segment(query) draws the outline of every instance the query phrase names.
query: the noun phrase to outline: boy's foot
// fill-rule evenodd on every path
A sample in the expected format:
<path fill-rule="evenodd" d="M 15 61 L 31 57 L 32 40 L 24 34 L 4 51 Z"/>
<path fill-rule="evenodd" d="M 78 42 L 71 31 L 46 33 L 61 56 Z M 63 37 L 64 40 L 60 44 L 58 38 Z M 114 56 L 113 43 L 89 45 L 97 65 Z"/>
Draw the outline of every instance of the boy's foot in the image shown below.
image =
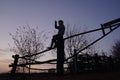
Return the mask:
<path fill-rule="evenodd" d="M 56 45 L 55 44 L 53 48 L 56 48 L 58 46 Z"/>
<path fill-rule="evenodd" d="M 53 48 L 51 47 L 46 48 L 49 49 L 49 50 Z"/>

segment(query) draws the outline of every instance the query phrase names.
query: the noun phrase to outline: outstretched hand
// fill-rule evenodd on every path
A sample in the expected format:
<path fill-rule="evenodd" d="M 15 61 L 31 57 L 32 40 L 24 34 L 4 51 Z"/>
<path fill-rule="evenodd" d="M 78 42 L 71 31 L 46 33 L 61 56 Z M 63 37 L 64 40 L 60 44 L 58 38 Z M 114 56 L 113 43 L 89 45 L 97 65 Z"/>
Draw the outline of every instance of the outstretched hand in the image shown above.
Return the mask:
<path fill-rule="evenodd" d="M 55 24 L 57 24 L 57 21 L 55 19 Z"/>

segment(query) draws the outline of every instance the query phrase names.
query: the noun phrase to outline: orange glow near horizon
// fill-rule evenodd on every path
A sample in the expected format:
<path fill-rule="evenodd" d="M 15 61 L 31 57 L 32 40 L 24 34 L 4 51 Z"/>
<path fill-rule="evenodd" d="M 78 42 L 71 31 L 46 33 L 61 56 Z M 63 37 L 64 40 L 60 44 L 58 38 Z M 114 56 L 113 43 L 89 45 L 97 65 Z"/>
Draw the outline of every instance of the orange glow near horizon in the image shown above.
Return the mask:
<path fill-rule="evenodd" d="M 13 61 L 9 60 L 0 60 L 0 73 L 5 73 L 10 71 L 11 69 L 9 66 L 9 64 Z"/>

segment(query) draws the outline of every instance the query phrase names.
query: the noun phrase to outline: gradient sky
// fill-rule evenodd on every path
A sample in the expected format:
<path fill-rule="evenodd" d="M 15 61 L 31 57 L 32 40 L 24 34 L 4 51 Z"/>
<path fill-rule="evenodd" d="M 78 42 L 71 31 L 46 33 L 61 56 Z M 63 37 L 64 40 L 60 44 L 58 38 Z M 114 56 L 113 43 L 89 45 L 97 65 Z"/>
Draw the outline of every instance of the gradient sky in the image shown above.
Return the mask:
<path fill-rule="evenodd" d="M 61 19 L 64 20 L 65 24 L 65 25 L 70 24 L 71 26 L 76 25 L 79 29 L 80 25 L 82 28 L 87 28 L 87 30 L 99 28 L 101 24 L 117 18 L 120 18 L 120 0 L 0 0 L 0 72 L 3 72 L 8 71 L 7 65 L 9 64 L 12 59 L 11 56 L 13 53 L 9 51 L 9 48 L 8 43 L 11 44 L 12 42 L 12 40 L 9 34 L 10 33 L 14 33 L 18 27 L 18 26 L 22 26 L 29 25 L 34 27 L 39 26 L 41 32 L 42 31 L 48 32 L 52 33 L 50 35 L 51 37 L 53 35 L 54 27 L 54 21 L 57 20 Z M 120 28 L 111 33 L 110 35 L 103 39 L 99 42 L 97 44 L 100 50 L 108 51 L 114 43 L 114 41 L 119 40 L 120 40 Z M 96 38 L 97 34 L 93 34 L 93 36 L 91 36 L 91 40 L 93 38 Z M 7 67 L 2 67 L 5 66 Z"/>

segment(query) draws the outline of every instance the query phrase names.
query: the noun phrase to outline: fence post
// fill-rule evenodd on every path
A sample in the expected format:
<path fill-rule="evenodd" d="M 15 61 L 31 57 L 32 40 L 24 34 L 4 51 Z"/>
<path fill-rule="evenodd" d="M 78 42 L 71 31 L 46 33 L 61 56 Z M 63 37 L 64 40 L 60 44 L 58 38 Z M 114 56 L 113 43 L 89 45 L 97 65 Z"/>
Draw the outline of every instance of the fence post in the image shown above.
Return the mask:
<path fill-rule="evenodd" d="M 12 56 L 14 59 L 14 63 L 12 65 L 11 75 L 12 79 L 14 79 L 16 70 L 19 57 L 19 55 L 15 54 L 17 55 Z"/>
<path fill-rule="evenodd" d="M 76 74 L 78 71 L 77 65 L 78 67 L 77 62 L 77 53 L 75 48 L 74 50 L 74 55 L 75 53 L 74 62 L 74 71 L 75 69 L 74 73 Z"/>
<path fill-rule="evenodd" d="M 105 34 L 105 32 L 104 27 L 101 23 L 101 26 L 102 30 L 104 36 Z"/>
<path fill-rule="evenodd" d="M 58 76 L 62 76 L 64 73 L 64 41 L 62 36 L 59 36 L 58 40 L 57 41 L 57 74 Z"/>

